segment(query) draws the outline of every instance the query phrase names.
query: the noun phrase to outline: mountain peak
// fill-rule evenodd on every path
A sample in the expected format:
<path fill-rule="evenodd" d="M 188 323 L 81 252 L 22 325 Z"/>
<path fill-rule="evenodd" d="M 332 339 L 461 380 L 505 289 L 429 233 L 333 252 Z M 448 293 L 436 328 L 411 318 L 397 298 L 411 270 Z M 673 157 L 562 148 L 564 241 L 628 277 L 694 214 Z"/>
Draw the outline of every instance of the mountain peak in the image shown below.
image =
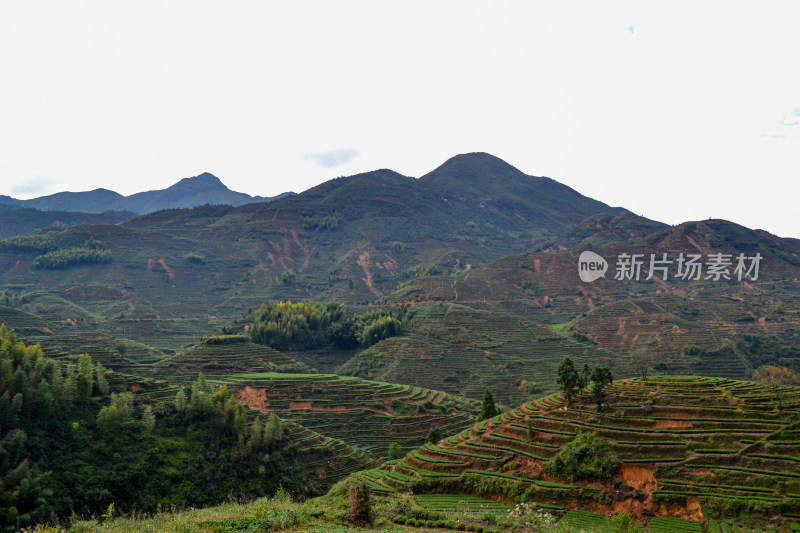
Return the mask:
<path fill-rule="evenodd" d="M 207 172 L 202 173 L 202 174 L 192 177 L 182 179 L 178 182 L 168 188 L 167 190 L 183 189 L 197 191 L 210 191 L 214 190 L 227 191 L 229 190 L 221 181 L 217 176 Z"/>
<path fill-rule="evenodd" d="M 450 158 L 437 168 L 419 179 L 426 181 L 439 181 L 445 177 L 452 179 L 456 177 L 460 180 L 470 180 L 479 178 L 483 180 L 494 178 L 506 179 L 513 176 L 526 176 L 520 170 L 501 159 L 488 153 L 482 152 L 475 152 L 471 153 L 460 154 Z"/>

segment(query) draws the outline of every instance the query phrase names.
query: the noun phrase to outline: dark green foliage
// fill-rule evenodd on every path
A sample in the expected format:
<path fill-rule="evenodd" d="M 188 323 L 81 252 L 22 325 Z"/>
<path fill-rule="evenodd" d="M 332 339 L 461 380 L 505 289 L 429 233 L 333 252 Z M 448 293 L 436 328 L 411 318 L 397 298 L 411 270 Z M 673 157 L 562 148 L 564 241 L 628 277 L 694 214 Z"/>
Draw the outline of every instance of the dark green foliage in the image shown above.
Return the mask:
<path fill-rule="evenodd" d="M 426 443 L 434 444 L 438 442 L 442 439 L 442 433 L 440 427 L 433 427 L 429 432 L 426 438 Z"/>
<path fill-rule="evenodd" d="M 301 302 L 268 302 L 253 314 L 253 325 L 248 332 L 253 342 L 269 345 L 275 349 L 292 350 L 302 350 L 324 347 L 332 344 L 343 349 L 369 346 L 385 338 L 401 334 L 401 322 L 386 311 L 376 311 L 354 316 L 348 314 L 344 305 L 334 303 L 322 304 L 305 300 Z"/>
<path fill-rule="evenodd" d="M 580 391 L 586 388 L 591 380 L 591 375 L 592 371 L 588 365 L 589 364 L 585 364 L 579 375 L 578 387 Z"/>
<path fill-rule="evenodd" d="M 387 454 L 389 459 L 398 459 L 403 456 L 402 449 L 399 443 L 393 442 L 389 445 Z"/>
<path fill-rule="evenodd" d="M 487 387 L 485 390 L 482 402 L 481 411 L 479 415 L 479 420 L 485 420 L 493 417 L 499 414 L 495 404 L 493 395 L 490 389 Z"/>
<path fill-rule="evenodd" d="M 93 365 L 89 354 L 80 355 L 77 364 L 60 365 L 57 361 L 43 357 L 40 346 L 27 346 L 0 324 L 0 506 L 0 530 L 10 531 L 50 519 L 52 513 L 63 518 L 71 513 L 100 515 L 113 501 L 123 513 L 133 509 L 155 511 L 158 505 L 206 505 L 219 502 L 231 496 L 249 498 L 275 490 L 281 483 L 299 495 L 309 495 L 318 490 L 312 479 L 307 478 L 297 449 L 283 447 L 285 436 L 282 422 L 273 414 L 264 425 L 260 420 L 248 431 L 244 407 L 235 401 L 224 386 L 215 388 L 201 375 L 193 386 L 188 407 L 186 398 L 154 405 L 140 401 L 131 391 L 115 392 L 108 396 L 106 372 L 102 365 Z M 257 433 L 261 436 L 252 443 L 244 437 Z"/>
<path fill-rule="evenodd" d="M 605 387 L 613 382 L 613 377 L 611 371 L 606 367 L 596 367 L 591 372 L 590 376 L 592 396 L 597 405 L 598 412 L 602 410 L 602 406 L 605 394 L 604 393 Z"/>
<path fill-rule="evenodd" d="M 350 491 L 349 509 L 346 515 L 347 520 L 356 525 L 361 526 L 368 526 L 372 524 L 373 520 L 373 514 L 370 490 L 369 486 L 363 481 L 357 481 L 351 486 Z"/>
<path fill-rule="evenodd" d="M 22 236 L 16 236 L 0 241 L 0 250 L 7 250 L 27 252 L 37 252 L 41 253 L 50 251 L 55 248 L 55 243 L 52 234 L 42 234 Z"/>
<path fill-rule="evenodd" d="M 563 395 L 567 402 L 568 406 L 571 406 L 572 399 L 579 391 L 580 377 L 576 370 L 572 361 L 569 357 L 565 357 L 561 362 L 557 370 L 557 383 Z"/>
<path fill-rule="evenodd" d="M 343 219 L 342 215 L 338 214 L 330 215 L 321 217 L 317 216 L 310 216 L 302 217 L 301 221 L 304 230 L 332 230 L 338 227 L 342 223 Z"/>
<path fill-rule="evenodd" d="M 46 253 L 35 258 L 32 264 L 33 269 L 64 269 L 74 265 L 85 264 L 98 264 L 107 263 L 112 261 L 111 251 L 91 248 L 71 248 L 69 249 L 63 249 Z"/>
<path fill-rule="evenodd" d="M 606 441 L 592 431 L 580 435 L 563 446 L 559 453 L 544 465 L 544 471 L 549 474 L 570 480 L 583 479 L 610 479 L 617 466 L 617 462 L 610 452 Z"/>
<path fill-rule="evenodd" d="M 183 256 L 186 260 L 192 263 L 203 264 L 207 263 L 209 261 L 205 255 L 195 252 L 189 251 L 191 252 L 186 252 Z"/>
<path fill-rule="evenodd" d="M 429 264 L 423 264 L 421 263 L 411 267 L 404 269 L 402 273 L 404 277 L 411 279 L 419 277 L 428 276 L 433 276 L 441 273 L 440 269 L 435 266 L 437 265 Z"/>

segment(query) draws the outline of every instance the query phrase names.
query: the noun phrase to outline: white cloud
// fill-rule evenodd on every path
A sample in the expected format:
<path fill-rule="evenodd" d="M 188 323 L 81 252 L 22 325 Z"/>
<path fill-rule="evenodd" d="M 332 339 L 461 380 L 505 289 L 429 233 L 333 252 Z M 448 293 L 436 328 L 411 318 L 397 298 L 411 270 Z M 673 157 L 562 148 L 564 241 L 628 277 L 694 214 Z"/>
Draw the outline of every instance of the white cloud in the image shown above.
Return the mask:
<path fill-rule="evenodd" d="M 321 152 L 301 154 L 300 158 L 310 162 L 317 166 L 330 169 L 344 166 L 360 156 L 359 150 L 350 148 L 345 148 Z"/>

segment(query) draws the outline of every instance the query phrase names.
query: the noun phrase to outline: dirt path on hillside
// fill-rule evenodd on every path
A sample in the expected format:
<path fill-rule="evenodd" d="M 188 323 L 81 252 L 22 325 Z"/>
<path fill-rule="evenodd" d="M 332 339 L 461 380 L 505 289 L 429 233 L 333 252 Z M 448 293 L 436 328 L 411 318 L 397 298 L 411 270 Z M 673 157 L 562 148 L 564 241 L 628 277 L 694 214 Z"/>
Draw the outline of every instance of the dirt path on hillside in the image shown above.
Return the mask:
<path fill-rule="evenodd" d="M 308 247 L 306 238 L 304 236 L 302 242 L 301 242 L 297 232 L 293 227 L 290 231 L 294 241 L 301 249 L 303 258 L 303 264 L 301 268 L 300 266 L 299 272 L 304 272 L 308 268 L 310 260 L 309 247 Z"/>
<path fill-rule="evenodd" d="M 374 287 L 372 274 L 370 270 L 371 262 L 369 251 L 362 251 L 359 255 L 357 262 L 364 272 L 366 277 L 362 279 L 370 290 L 379 298 L 385 297 L 383 293 Z"/>
<path fill-rule="evenodd" d="M 159 263 L 163 268 L 166 272 L 169 280 L 173 280 L 175 278 L 175 274 L 173 270 L 167 265 L 164 256 L 160 257 L 158 261 Z"/>

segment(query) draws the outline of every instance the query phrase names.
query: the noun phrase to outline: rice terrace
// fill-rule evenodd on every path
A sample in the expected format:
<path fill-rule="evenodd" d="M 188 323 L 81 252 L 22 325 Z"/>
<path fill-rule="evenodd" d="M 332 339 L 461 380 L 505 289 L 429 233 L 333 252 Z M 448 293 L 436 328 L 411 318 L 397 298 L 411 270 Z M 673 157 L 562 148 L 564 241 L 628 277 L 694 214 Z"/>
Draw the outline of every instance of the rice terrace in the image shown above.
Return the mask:
<path fill-rule="evenodd" d="M 0 533 L 454 533 L 800 533 L 800 228 L 797 223 L 800 83 L 796 70 L 797 6 L 784 0 L 754 6 L 713 0 L 690 4 L 524 1 L 338 2 L 59 2 L 0 2 L 0 424 Z"/>

